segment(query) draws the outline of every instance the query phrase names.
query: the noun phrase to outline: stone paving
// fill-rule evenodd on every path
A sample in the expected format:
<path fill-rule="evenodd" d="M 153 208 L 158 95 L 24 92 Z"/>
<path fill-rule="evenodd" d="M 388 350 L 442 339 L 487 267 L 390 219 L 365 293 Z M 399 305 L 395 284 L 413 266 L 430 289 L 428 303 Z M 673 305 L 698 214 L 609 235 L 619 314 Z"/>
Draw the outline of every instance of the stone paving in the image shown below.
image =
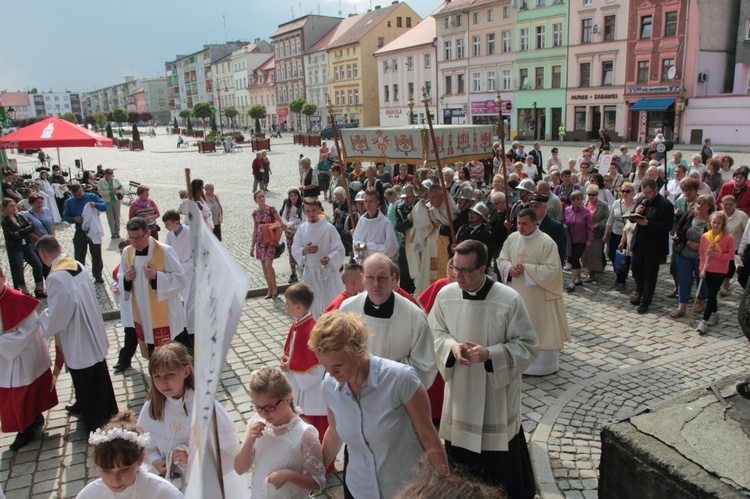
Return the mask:
<path fill-rule="evenodd" d="M 747 344 L 736 322 L 736 307 L 741 291 L 735 282 L 730 297 L 720 299 L 721 322 L 701 338 L 683 319 L 675 322 L 667 314 L 676 304 L 666 296 L 672 286 L 665 266 L 650 313 L 640 316 L 624 294 L 614 290 L 610 271 L 599 275 L 597 283 L 589 284 L 564 297 L 574 339 L 561 354 L 561 371 L 542 378 L 525 377 L 523 392 L 523 425 L 530 447 L 540 494 L 544 497 L 596 498 L 600 452 L 599 433 L 602 423 L 625 416 L 642 407 L 652 407 L 682 393 L 724 377 L 750 371 Z M 63 165 L 72 164 L 72 158 L 83 157 L 90 170 L 100 162 L 115 169 L 121 181 L 137 180 L 148 183 L 162 212 L 177 205 L 176 191 L 184 184 L 182 168 L 191 167 L 193 177 L 214 183 L 226 211 L 224 230 L 226 246 L 253 279 L 253 286 L 264 286 L 259 264 L 249 256 L 251 197 L 249 167 L 253 156 L 247 149 L 237 154 L 177 152 L 174 138 L 161 136 L 146 142 L 147 152 L 138 153 L 105 149 L 62 150 Z M 7 450 L 15 435 L 0 433 L 0 484 L 9 498 L 47 498 L 72 497 L 97 474 L 90 462 L 86 436 L 76 420 L 62 409 L 73 398 L 70 377 L 63 373 L 57 383 L 60 405 L 48 413 L 42 436 L 17 453 Z M 246 303 L 217 395 L 237 425 L 238 435 L 244 434 L 246 422 L 252 415 L 246 386 L 252 371 L 265 364 L 276 364 L 289 324 L 282 300 L 270 301 L 251 297 Z M 313 150 L 290 144 L 291 137 L 273 141 L 271 157 L 273 171 L 269 204 L 280 207 L 286 185 L 296 185 L 296 161 L 300 153 L 310 154 Z M 138 356 L 133 369 L 111 376 L 120 408 L 140 411 L 148 389 L 146 363 Z M 110 343 L 109 366 L 115 363 L 123 329 L 117 321 L 106 322 Z M 339 474 L 333 473 L 320 497 L 342 497 Z M 110 272 L 119 261 L 114 245 L 105 236 L 105 270 Z M 72 229 L 64 224 L 58 226 L 58 238 L 72 254 Z M 114 307 L 106 286 L 97 286 L 103 311 Z M 284 256 L 276 264 L 280 284 L 287 281 L 289 266 Z M 561 150 L 563 159 L 574 155 L 581 145 L 571 144 Z M 31 157 L 18 157 L 21 171 L 35 166 Z M 0 251 L 0 263 L 7 269 L 6 251 Z"/>

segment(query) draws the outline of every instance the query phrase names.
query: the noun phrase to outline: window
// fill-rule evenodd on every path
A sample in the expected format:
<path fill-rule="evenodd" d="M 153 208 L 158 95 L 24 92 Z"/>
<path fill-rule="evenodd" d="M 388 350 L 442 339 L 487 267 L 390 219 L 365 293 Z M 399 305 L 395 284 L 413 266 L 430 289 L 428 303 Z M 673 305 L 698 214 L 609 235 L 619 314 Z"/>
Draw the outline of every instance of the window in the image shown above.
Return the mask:
<path fill-rule="evenodd" d="M 445 77 L 445 94 L 447 95 L 451 95 L 452 93 L 452 76 L 449 75 Z"/>
<path fill-rule="evenodd" d="M 561 88 L 561 65 L 556 65 L 551 67 L 552 73 L 551 88 Z"/>
<path fill-rule="evenodd" d="M 522 28 L 524 29 L 520 29 L 520 51 L 527 51 L 529 47 L 529 29 L 527 28 Z"/>
<path fill-rule="evenodd" d="M 509 53 L 511 50 L 511 32 L 509 31 L 503 31 L 502 34 L 502 49 L 503 53 Z"/>
<path fill-rule="evenodd" d="M 543 89 L 544 87 L 544 67 L 536 67 L 535 70 L 535 88 L 538 89 Z"/>
<path fill-rule="evenodd" d="M 473 15 L 473 23 L 474 25 L 478 24 L 479 20 L 479 14 L 478 12 L 474 12 Z"/>
<path fill-rule="evenodd" d="M 576 106 L 574 109 L 574 131 L 585 131 L 586 127 L 586 106 Z"/>
<path fill-rule="evenodd" d="M 473 36 L 473 40 L 472 44 L 473 46 L 473 50 L 472 54 L 475 58 L 476 57 L 480 56 L 480 52 L 481 41 L 480 36 Z"/>
<path fill-rule="evenodd" d="M 430 68 L 431 66 L 431 54 L 425 54 L 424 57 L 424 67 L 426 68 Z"/>
<path fill-rule="evenodd" d="M 505 90 L 510 90 L 511 88 L 511 71 L 509 70 L 503 70 L 502 73 L 502 89 Z"/>
<path fill-rule="evenodd" d="M 461 26 L 462 24 L 462 17 L 460 14 L 455 16 L 455 25 L 457 26 Z"/>
<path fill-rule="evenodd" d="M 452 23 L 451 22 L 452 19 L 451 16 L 447 16 L 444 20 L 444 28 L 448 29 L 449 28 L 450 28 Z"/>
<path fill-rule="evenodd" d="M 382 48 L 384 45 L 384 37 L 378 37 L 377 47 L 380 48 Z"/>
<path fill-rule="evenodd" d="M 397 71 L 398 69 L 398 59 L 393 59 L 392 61 L 392 65 L 393 71 Z"/>
<path fill-rule="evenodd" d="M 506 19 L 510 17 L 510 7 L 508 6 L 504 6 L 503 9 L 503 18 Z"/>
<path fill-rule="evenodd" d="M 476 72 L 472 74 L 472 91 L 475 92 L 480 92 L 481 90 L 481 73 Z"/>
<path fill-rule="evenodd" d="M 426 95 L 429 97 L 431 97 L 431 81 L 425 81 L 424 84 Z"/>
<path fill-rule="evenodd" d="M 358 89 L 354 89 L 353 94 L 354 92 L 354 103 L 355 105 L 359 104 L 359 91 Z"/>
<path fill-rule="evenodd" d="M 464 40 L 461 38 L 456 40 L 456 53 L 457 59 L 461 59 L 464 58 Z"/>
<path fill-rule="evenodd" d="M 590 19 L 583 19 L 581 22 L 581 44 L 587 43 L 591 43 L 592 39 L 593 20 L 589 18 Z"/>
<path fill-rule="evenodd" d="M 358 78 L 358 65 L 359 64 L 355 63 L 352 65 L 353 73 L 353 78 L 356 79 Z M 325 69 L 323 69 L 323 77 L 325 83 Z"/>
<path fill-rule="evenodd" d="M 408 70 L 413 70 L 413 57 L 408 55 L 406 64 Z"/>
<path fill-rule="evenodd" d="M 602 86 L 609 86 L 613 84 L 613 71 L 614 61 L 602 61 Z"/>
<path fill-rule="evenodd" d="M 496 82 L 495 71 L 488 71 L 487 74 L 487 90 L 488 92 L 492 92 L 496 91 Z"/>
<path fill-rule="evenodd" d="M 670 81 L 668 74 L 671 68 L 675 67 L 675 61 L 674 57 L 669 59 L 662 59 L 662 73 L 661 78 L 663 82 Z"/>
<path fill-rule="evenodd" d="M 678 12 L 667 12 L 665 16 L 665 21 L 664 36 L 675 36 L 677 33 Z"/>
<path fill-rule="evenodd" d="M 536 49 L 542 49 L 546 48 L 546 26 L 536 26 Z"/>
<path fill-rule="evenodd" d="M 445 41 L 444 44 L 444 60 L 451 60 L 452 58 L 452 41 Z"/>
<path fill-rule="evenodd" d="M 352 79 L 352 68 L 350 64 L 348 64 L 346 65 L 347 73 L 347 79 Z M 394 71 L 395 69 L 395 64 L 394 66 Z"/>
<path fill-rule="evenodd" d="M 526 68 L 521 68 L 519 71 L 519 85 L 520 89 L 524 89 L 524 90 L 529 88 L 528 73 L 528 69 Z"/>
<path fill-rule="evenodd" d="M 390 94 L 389 89 L 390 89 L 389 85 L 384 85 L 384 99 L 385 101 L 389 101 L 390 99 Z M 336 92 L 336 105 L 339 105 L 338 98 L 338 92 Z"/>
<path fill-rule="evenodd" d="M 412 18 L 410 17 L 406 17 L 406 26 L 407 28 L 411 28 L 412 26 Z"/>
<path fill-rule="evenodd" d="M 546 1 L 544 0 L 537 0 L 537 7 L 542 7 L 546 5 Z"/>
<path fill-rule="evenodd" d="M 591 63 L 580 63 L 579 80 L 579 87 L 590 87 L 591 81 L 590 76 L 591 78 Z"/>
<path fill-rule="evenodd" d="M 638 66 L 638 83 L 648 83 L 649 79 L 649 61 L 639 61 Z"/>
<path fill-rule="evenodd" d="M 584 6 L 590 6 L 592 4 L 592 0 L 584 0 L 584 3 L 583 1 Z"/>
<path fill-rule="evenodd" d="M 387 61 L 383 61 L 383 73 L 388 73 L 389 69 L 389 62 Z M 338 79 L 338 74 L 336 66 L 334 69 L 334 81 L 337 81 Z"/>
<path fill-rule="evenodd" d="M 353 103 L 353 92 L 350 88 L 347 93 L 348 97 L 347 103 L 350 105 L 354 104 Z"/>
<path fill-rule="evenodd" d="M 400 16 L 396 18 L 396 27 L 401 28 L 402 26 L 402 16 L 401 18 Z"/>
<path fill-rule="evenodd" d="M 465 92 L 465 75 L 463 74 L 458 74 L 457 77 L 457 93 L 460 94 L 464 94 Z"/>
<path fill-rule="evenodd" d="M 414 96 L 414 83 L 408 83 L 408 94 L 409 98 L 413 98 Z"/>
<path fill-rule="evenodd" d="M 602 126 L 605 130 L 610 130 L 614 129 L 616 122 L 616 106 L 604 106 L 604 112 Z"/>
<path fill-rule="evenodd" d="M 562 47 L 562 39 L 563 23 L 554 23 L 553 26 L 553 47 Z"/>
<path fill-rule="evenodd" d="M 494 9 L 488 9 L 487 14 L 487 21 L 490 22 L 494 21 Z"/>
<path fill-rule="evenodd" d="M 651 38 L 652 34 L 652 16 L 645 16 L 641 18 L 640 37 L 642 39 L 646 39 Z"/>
<path fill-rule="evenodd" d="M 611 41 L 615 40 L 616 16 L 613 15 L 609 16 L 604 16 L 604 41 Z"/>
<path fill-rule="evenodd" d="M 399 89 L 398 84 L 394 84 L 393 87 L 393 99 L 394 101 L 398 101 L 399 99 Z"/>
<path fill-rule="evenodd" d="M 493 55 L 495 52 L 495 34 L 493 33 L 489 33 L 486 38 L 487 44 L 487 55 Z"/>

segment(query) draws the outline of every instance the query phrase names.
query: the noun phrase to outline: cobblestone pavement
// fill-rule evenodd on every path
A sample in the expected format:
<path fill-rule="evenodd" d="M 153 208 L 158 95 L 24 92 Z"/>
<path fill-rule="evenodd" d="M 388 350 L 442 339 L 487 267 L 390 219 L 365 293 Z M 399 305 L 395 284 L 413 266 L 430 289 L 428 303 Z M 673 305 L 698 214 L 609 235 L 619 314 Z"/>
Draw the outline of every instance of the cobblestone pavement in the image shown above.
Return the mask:
<path fill-rule="evenodd" d="M 675 301 L 666 297 L 672 287 L 666 266 L 662 266 L 660 283 L 648 315 L 638 315 L 625 294 L 614 291 L 610 269 L 598 276 L 598 283 L 588 284 L 564 296 L 573 338 L 561 354 L 561 371 L 542 378 L 525 377 L 523 392 L 523 425 L 530 447 L 536 477 L 542 497 L 596 498 L 600 451 L 599 432 L 603 423 L 631 413 L 643 406 L 652 407 L 682 393 L 724 377 L 750 371 L 747 344 L 736 322 L 736 306 L 742 290 L 733 282 L 731 296 L 720 299 L 721 322 L 701 338 L 684 318 L 678 321 L 668 318 Z M 248 257 L 250 236 L 249 213 L 252 206 L 248 182 L 251 153 L 200 155 L 196 152 L 176 152 L 174 138 L 161 136 L 145 144 L 149 151 L 138 153 L 105 149 L 62 150 L 63 164 L 71 164 L 74 157 L 83 157 L 89 169 L 100 163 L 116 168 L 120 181 L 139 180 L 152 186 L 151 194 L 163 211 L 177 205 L 176 191 L 182 186 L 183 167 L 191 167 L 193 177 L 214 183 L 225 207 L 225 244 L 253 278 L 253 286 L 264 286 L 259 265 Z M 62 374 L 57 385 L 60 404 L 48 413 L 42 436 L 17 453 L 7 450 L 15 435 L 0 433 L 0 483 L 9 498 L 46 498 L 73 497 L 89 481 L 96 478 L 82 426 L 62 409 L 73 397 L 69 375 Z M 251 372 L 264 364 L 276 364 L 289 324 L 281 299 L 271 302 L 253 297 L 247 301 L 217 394 L 237 426 L 238 435 L 244 435 L 246 421 L 252 416 L 247 385 Z M 286 185 L 296 185 L 296 160 L 300 153 L 310 154 L 311 149 L 292 145 L 287 138 L 272 144 L 271 162 L 274 167 L 269 203 L 280 207 Z M 120 408 L 140 411 L 148 389 L 146 363 L 138 357 L 132 370 L 111 376 Z M 110 344 L 109 366 L 114 365 L 123 330 L 117 321 L 107 321 Z M 339 473 L 333 473 L 321 497 L 342 497 Z M 61 223 L 57 230 L 61 241 L 72 254 L 72 229 Z M 116 244 L 105 247 L 105 269 L 110 272 L 117 263 Z M 277 263 L 279 283 L 287 281 L 289 264 L 283 256 Z M 107 286 L 98 286 L 103 311 L 113 307 Z M 31 158 L 19 157 L 20 170 L 35 166 Z M 561 157 L 574 156 L 577 147 L 564 147 Z M 6 251 L 0 251 L 0 263 L 7 269 Z"/>

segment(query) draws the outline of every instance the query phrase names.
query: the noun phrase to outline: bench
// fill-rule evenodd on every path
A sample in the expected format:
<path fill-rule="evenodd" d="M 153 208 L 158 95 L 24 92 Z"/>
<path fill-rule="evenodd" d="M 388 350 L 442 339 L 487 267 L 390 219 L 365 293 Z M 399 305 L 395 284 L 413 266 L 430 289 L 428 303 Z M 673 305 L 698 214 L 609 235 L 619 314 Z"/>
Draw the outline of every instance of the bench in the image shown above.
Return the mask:
<path fill-rule="evenodd" d="M 123 203 L 126 196 L 128 199 L 127 203 L 128 205 L 133 202 L 134 197 L 132 196 L 136 195 L 137 189 L 141 184 L 140 182 L 130 180 L 128 190 L 122 192 L 123 196 Z"/>

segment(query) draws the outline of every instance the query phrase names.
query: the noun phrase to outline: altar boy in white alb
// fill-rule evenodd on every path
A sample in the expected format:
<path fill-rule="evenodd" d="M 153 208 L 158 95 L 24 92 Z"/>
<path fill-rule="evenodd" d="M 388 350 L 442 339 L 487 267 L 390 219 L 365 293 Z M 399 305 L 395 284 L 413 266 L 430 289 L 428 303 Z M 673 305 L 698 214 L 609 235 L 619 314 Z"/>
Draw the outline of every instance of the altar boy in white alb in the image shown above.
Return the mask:
<path fill-rule="evenodd" d="M 326 308 L 343 290 L 344 286 L 338 272 L 344 261 L 345 255 L 345 250 L 336 228 L 321 215 L 322 204 L 315 198 L 305 198 L 303 202 L 303 209 L 306 221 L 301 224 L 296 232 L 291 250 L 294 258 L 303 268 L 302 281 L 313 288 L 314 298 L 310 309 L 313 319 L 317 320 Z"/>
<path fill-rule="evenodd" d="M 40 316 L 42 328 L 46 337 L 58 335 L 65 362 L 69 369 L 75 390 L 78 407 L 87 431 L 94 431 L 119 412 L 106 363 L 106 357 L 109 345 L 96 294 L 90 275 L 82 265 L 64 254 L 57 240 L 53 236 L 45 235 L 37 241 L 36 248 L 43 263 L 51 268 L 47 281 L 48 302 L 49 306 Z"/>
<path fill-rule="evenodd" d="M 358 221 L 353 234 L 353 240 L 355 260 L 358 264 L 362 264 L 367 257 L 375 253 L 382 253 L 392 259 L 398 252 L 398 241 L 393 227 L 389 219 L 379 210 L 380 196 L 375 188 L 368 188 L 364 194 L 364 201 L 366 212 Z"/>
<path fill-rule="evenodd" d="M 187 276 L 173 248 L 150 237 L 147 221 L 139 216 L 129 220 L 126 226 L 131 245 L 123 251 L 118 276 L 120 288 L 124 293 L 123 306 L 132 306 L 135 327 L 139 340 L 145 341 L 150 351 L 155 347 L 174 341 L 178 341 L 191 351 L 193 343 L 186 330 L 186 320 L 180 296 L 187 282 Z"/>

